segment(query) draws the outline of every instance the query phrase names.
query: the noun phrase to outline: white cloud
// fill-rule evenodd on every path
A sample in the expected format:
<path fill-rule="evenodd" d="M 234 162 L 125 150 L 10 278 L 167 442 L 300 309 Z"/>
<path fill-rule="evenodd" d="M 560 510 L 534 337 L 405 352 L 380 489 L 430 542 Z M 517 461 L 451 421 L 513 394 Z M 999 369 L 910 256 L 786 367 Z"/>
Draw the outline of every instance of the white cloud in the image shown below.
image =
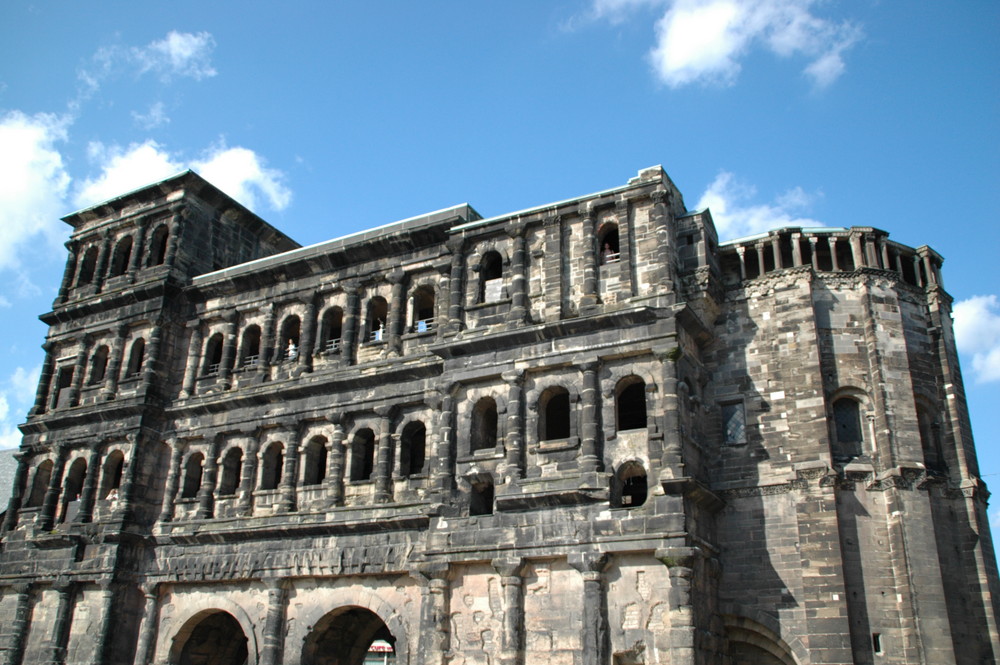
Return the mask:
<path fill-rule="evenodd" d="M 953 309 L 956 343 L 960 351 L 972 356 L 972 367 L 976 383 L 1000 381 L 1000 300 L 995 294 L 974 296 L 955 303 Z"/>
<path fill-rule="evenodd" d="M 101 174 L 96 178 L 83 181 L 73 201 L 80 209 L 115 197 L 170 176 L 181 171 L 184 168 L 154 141 L 148 140 L 140 144 L 131 144 L 126 150 L 114 145 L 109 147 L 99 142 L 93 142 L 88 147 L 88 153 L 91 160 L 100 164 Z"/>
<path fill-rule="evenodd" d="M 284 183 L 284 174 L 280 171 L 266 167 L 261 157 L 251 150 L 244 148 L 219 146 L 206 156 L 203 160 L 193 163 L 192 167 L 208 180 L 231 196 L 251 209 L 256 210 L 259 202 L 259 196 L 262 195 L 270 207 L 277 210 L 282 210 L 288 206 L 291 200 L 291 192 Z"/>
<path fill-rule="evenodd" d="M 150 106 L 149 111 L 145 114 L 133 111 L 132 116 L 138 126 L 146 130 L 154 129 L 170 122 L 170 118 L 166 115 L 164 103 L 159 101 Z"/>
<path fill-rule="evenodd" d="M 649 53 L 650 61 L 658 77 L 670 87 L 679 87 L 694 83 L 730 85 L 736 80 L 741 68 L 741 61 L 753 47 L 761 47 L 781 57 L 802 56 L 810 61 L 802 72 L 818 87 L 826 87 L 841 75 L 845 68 L 842 54 L 861 37 L 861 30 L 849 21 L 837 22 L 816 16 L 811 10 L 821 0 L 594 0 L 591 11 L 592 17 L 617 22 L 630 12 L 643 7 L 662 5 L 666 8 L 655 26 L 656 43 Z"/>
<path fill-rule="evenodd" d="M 33 401 L 40 370 L 40 366 L 28 371 L 22 367 L 18 367 L 5 383 L 0 393 L 0 450 L 18 447 L 21 440 L 21 434 L 15 423 L 22 420 L 25 416 L 28 408 Z"/>
<path fill-rule="evenodd" d="M 144 47 L 132 49 L 132 56 L 139 64 L 142 72 L 157 71 L 165 78 L 173 76 L 188 76 L 198 80 L 214 76 L 218 73 L 211 64 L 211 53 L 215 46 L 214 38 L 207 32 L 201 32 L 196 34 L 171 31 L 163 40 L 155 41 Z"/>
<path fill-rule="evenodd" d="M 772 203 L 756 204 L 749 203 L 757 194 L 756 188 L 738 180 L 732 173 L 722 171 L 702 194 L 696 209 L 709 208 L 721 240 L 727 240 L 763 232 L 770 229 L 785 227 L 807 227 L 824 226 L 821 222 L 805 217 L 798 216 L 796 212 L 807 208 L 813 198 L 798 186 L 777 197 Z"/>
<path fill-rule="evenodd" d="M 68 231 L 58 219 L 64 212 L 64 202 L 70 178 L 56 144 L 66 141 L 69 121 L 64 117 L 48 114 L 27 115 L 17 110 L 0 117 L 0 192 L 0 269 L 19 270 L 22 266 L 22 255 L 25 250 L 34 248 L 40 241 L 53 250 L 58 250 Z"/>

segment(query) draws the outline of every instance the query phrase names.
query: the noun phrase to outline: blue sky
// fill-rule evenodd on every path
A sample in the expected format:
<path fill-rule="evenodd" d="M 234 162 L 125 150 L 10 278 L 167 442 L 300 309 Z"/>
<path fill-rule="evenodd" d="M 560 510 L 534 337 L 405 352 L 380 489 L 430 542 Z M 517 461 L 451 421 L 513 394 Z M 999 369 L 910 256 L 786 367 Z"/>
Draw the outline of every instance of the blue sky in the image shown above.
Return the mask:
<path fill-rule="evenodd" d="M 993 416 L 1000 399 L 1000 224 L 1000 2 L 968 0 L 959 3 L 791 0 L 595 0 L 539 2 L 332 3 L 122 2 L 84 3 L 9 0 L 0 7 L 0 313 L 7 321 L 0 339 L 0 448 L 18 445 L 17 428 L 33 398 L 45 329 L 36 317 L 50 307 L 61 277 L 68 229 L 60 216 L 191 166 L 304 245 L 466 201 L 488 216 L 623 184 L 641 168 L 661 163 L 680 188 L 690 209 L 709 204 L 724 239 L 778 225 L 876 226 L 909 245 L 929 244 L 945 257 L 944 284 L 954 297 L 964 372 L 983 473 L 989 485 L 1000 488 L 1000 426 Z"/>

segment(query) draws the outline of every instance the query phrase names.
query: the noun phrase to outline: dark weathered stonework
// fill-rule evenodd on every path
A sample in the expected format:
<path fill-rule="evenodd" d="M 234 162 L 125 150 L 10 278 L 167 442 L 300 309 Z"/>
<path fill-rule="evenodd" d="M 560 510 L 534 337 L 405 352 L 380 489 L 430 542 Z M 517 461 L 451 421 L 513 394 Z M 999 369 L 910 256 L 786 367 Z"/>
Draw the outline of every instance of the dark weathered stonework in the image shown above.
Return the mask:
<path fill-rule="evenodd" d="M 7 663 L 188 663 L 286 665 L 358 662 L 375 638 L 393 644 L 397 663 L 448 664 L 978 664 L 994 661 L 998 652 L 997 572 L 986 512 L 987 491 L 979 477 L 938 254 L 899 245 L 878 229 L 783 229 L 719 246 L 709 211 L 689 212 L 668 176 L 657 166 L 608 191 L 485 220 L 465 204 L 303 249 L 190 171 L 66 218 L 73 229 L 64 279 L 51 313 L 38 395 L 26 423 L 13 495 L 3 521 L 0 560 L 0 659 Z"/>

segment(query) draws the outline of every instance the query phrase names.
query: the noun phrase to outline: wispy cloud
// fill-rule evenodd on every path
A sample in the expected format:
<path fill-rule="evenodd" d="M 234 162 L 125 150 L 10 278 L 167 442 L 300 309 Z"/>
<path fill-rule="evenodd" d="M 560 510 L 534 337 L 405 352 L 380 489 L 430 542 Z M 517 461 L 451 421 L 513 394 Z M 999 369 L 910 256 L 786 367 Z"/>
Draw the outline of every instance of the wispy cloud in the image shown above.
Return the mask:
<path fill-rule="evenodd" d="M 157 128 L 169 123 L 170 119 L 166 113 L 164 104 L 161 100 L 151 105 L 149 109 L 146 113 L 132 112 L 132 116 L 137 125 L 142 129 L 149 130 Z"/>
<path fill-rule="evenodd" d="M 809 60 L 802 73 L 817 87 L 827 87 L 845 71 L 843 54 L 861 38 L 862 32 L 859 26 L 848 21 L 836 21 L 818 16 L 812 9 L 822 3 L 818 0 L 594 0 L 590 14 L 591 18 L 615 23 L 626 19 L 632 11 L 653 6 L 661 6 L 663 13 L 655 26 L 655 44 L 649 52 L 649 59 L 654 71 L 663 83 L 675 88 L 691 84 L 732 85 L 742 69 L 742 62 L 753 49 L 761 48 L 781 57 L 801 57 Z"/>
<path fill-rule="evenodd" d="M 204 152 L 199 159 L 188 160 L 171 152 L 154 140 L 122 147 L 115 145 L 108 146 L 97 142 L 90 144 L 88 151 L 91 161 L 99 168 L 99 174 L 82 182 L 74 199 L 77 207 L 86 207 L 160 180 L 190 167 L 231 196 L 251 209 L 258 210 L 264 205 L 276 210 L 282 210 L 290 204 L 292 194 L 286 184 L 283 172 L 267 167 L 264 159 L 254 151 L 243 147 L 228 147 L 222 142 Z"/>
<path fill-rule="evenodd" d="M 58 217 L 65 212 L 63 205 L 71 179 L 58 146 L 66 141 L 69 122 L 65 117 L 51 114 L 38 114 L 30 116 L 16 110 L 0 117 L 0 153 L 4 154 L 0 162 L 0 269 L 21 270 L 24 250 L 34 248 L 39 242 L 56 249 L 66 235 Z"/>
<path fill-rule="evenodd" d="M 22 367 L 17 367 L 11 376 L 0 384 L 0 450 L 19 446 L 21 439 L 21 434 L 17 427 L 17 423 L 23 419 L 33 399 L 40 372 L 40 366 L 29 370 Z"/>
<path fill-rule="evenodd" d="M 164 39 L 155 41 L 144 47 L 131 49 L 131 55 L 140 67 L 141 72 L 153 71 L 168 79 L 174 76 L 190 77 L 199 80 L 217 75 L 217 72 L 211 63 L 211 54 L 215 47 L 215 40 L 209 32 L 201 32 L 196 34 L 171 31 Z"/>
<path fill-rule="evenodd" d="M 702 195 L 696 207 L 700 209 L 709 208 L 720 238 L 726 240 L 762 232 L 770 229 L 792 226 L 808 227 L 823 226 L 821 222 L 799 215 L 808 208 L 814 197 L 798 187 L 789 190 L 778 196 L 771 203 L 752 203 L 757 196 L 756 187 L 739 180 L 731 173 L 723 171 L 719 173 Z"/>
<path fill-rule="evenodd" d="M 972 368 L 976 383 L 1000 381 L 1000 300 L 996 294 L 974 296 L 955 303 L 953 309 L 956 343 L 960 351 L 972 356 Z"/>

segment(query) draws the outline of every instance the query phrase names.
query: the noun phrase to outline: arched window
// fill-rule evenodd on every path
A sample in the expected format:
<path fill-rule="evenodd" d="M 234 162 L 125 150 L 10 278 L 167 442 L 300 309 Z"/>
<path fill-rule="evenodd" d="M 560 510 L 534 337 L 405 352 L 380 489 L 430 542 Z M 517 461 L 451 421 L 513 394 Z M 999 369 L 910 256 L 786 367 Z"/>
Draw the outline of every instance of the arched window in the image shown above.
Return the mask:
<path fill-rule="evenodd" d="M 71 521 L 75 518 L 79 505 L 78 503 L 82 489 L 87 470 L 87 463 L 85 459 L 81 458 L 77 458 L 72 464 L 65 478 L 62 500 L 62 510 L 60 514 L 60 521 L 63 522 Z"/>
<path fill-rule="evenodd" d="M 248 326 L 244 331 L 241 339 L 240 362 L 240 366 L 244 368 L 250 368 L 255 367 L 259 364 L 260 356 L 261 329 L 256 324 Z"/>
<path fill-rule="evenodd" d="M 539 400 L 539 440 L 544 441 L 566 439 L 570 437 L 570 401 L 568 391 L 564 388 L 556 386 L 545 390 Z"/>
<path fill-rule="evenodd" d="M 97 246 L 91 246 L 86 251 L 78 273 L 76 285 L 79 286 L 90 284 L 93 280 L 99 251 Z"/>
<path fill-rule="evenodd" d="M 129 235 L 121 238 L 116 245 L 112 257 L 109 274 L 110 278 L 125 274 L 128 269 L 132 251 L 133 238 Z"/>
<path fill-rule="evenodd" d="M 613 498 L 618 499 L 614 503 L 616 507 L 631 508 L 643 505 L 648 495 L 648 488 L 646 471 L 641 463 L 634 461 L 629 461 L 622 465 L 615 477 L 617 482 L 617 492 L 612 492 Z"/>
<path fill-rule="evenodd" d="M 847 397 L 842 397 L 833 402 L 834 436 L 832 453 L 833 461 L 841 463 L 847 462 L 862 454 L 863 433 L 859 403 L 854 399 Z"/>
<path fill-rule="evenodd" d="M 400 474 L 404 476 L 417 475 L 423 473 L 426 455 L 426 428 L 422 422 L 415 421 L 407 424 L 402 432 L 400 444 Z"/>
<path fill-rule="evenodd" d="M 924 464 L 928 474 L 938 476 L 943 475 L 947 472 L 940 440 L 940 426 L 929 410 L 923 406 L 917 405 L 918 424 Z"/>
<path fill-rule="evenodd" d="M 73 382 L 74 372 L 74 368 L 70 366 L 59 368 L 57 375 L 57 381 L 56 406 L 61 408 L 71 406 L 69 399 Z"/>
<path fill-rule="evenodd" d="M 299 355 L 300 333 L 301 326 L 299 317 L 295 315 L 290 315 L 282 322 L 280 338 L 281 342 L 281 348 L 279 357 L 281 361 L 291 361 L 296 359 Z"/>
<path fill-rule="evenodd" d="M 143 338 L 138 338 L 133 342 L 130 353 L 125 375 L 129 377 L 137 376 L 142 371 L 144 360 L 144 353 L 145 343 Z"/>
<path fill-rule="evenodd" d="M 414 291 L 412 300 L 413 304 L 412 310 L 414 319 L 412 331 L 419 333 L 428 332 L 434 330 L 435 302 L 435 297 L 433 288 L 429 286 L 421 286 Z"/>
<path fill-rule="evenodd" d="M 108 454 L 104 462 L 102 469 L 101 485 L 97 496 L 102 499 L 108 499 L 113 490 L 117 491 L 121 485 L 124 463 L 124 453 L 120 450 L 114 450 Z"/>
<path fill-rule="evenodd" d="M 305 447 L 303 456 L 304 460 L 303 477 L 303 485 L 318 485 L 322 483 L 326 476 L 327 466 L 327 441 L 324 437 L 318 436 L 311 439 Z"/>
<path fill-rule="evenodd" d="M 54 464 L 51 460 L 45 460 L 40 463 L 35 471 L 27 501 L 24 507 L 40 507 L 43 503 L 50 482 Z"/>
<path fill-rule="evenodd" d="M 619 231 L 616 224 L 608 224 L 602 230 L 598 240 L 599 256 L 601 265 L 620 262 L 620 252 Z"/>
<path fill-rule="evenodd" d="M 262 458 L 260 489 L 265 490 L 276 490 L 280 482 L 283 469 L 284 445 L 280 442 L 274 442 L 266 448 Z"/>
<path fill-rule="evenodd" d="M 186 463 L 184 472 L 181 499 L 187 499 L 196 498 L 201 485 L 204 455 L 199 452 L 189 456 Z"/>
<path fill-rule="evenodd" d="M 351 446 L 350 481 L 356 481 L 370 480 L 374 469 L 375 438 L 371 429 L 366 428 L 360 430 L 355 434 Z"/>
<path fill-rule="evenodd" d="M 368 315 L 366 321 L 366 327 L 367 339 L 372 342 L 381 342 L 385 340 L 388 311 L 388 306 L 386 300 L 379 296 L 375 296 L 368 302 Z"/>
<path fill-rule="evenodd" d="M 205 347 L 203 369 L 203 374 L 209 375 L 218 373 L 221 364 L 223 351 L 223 337 L 222 333 L 214 333 L 206 343 Z"/>
<path fill-rule="evenodd" d="M 640 377 L 631 376 L 623 379 L 617 385 L 615 408 L 616 412 L 616 429 L 620 431 L 638 429 L 643 429 L 647 427 L 646 397 L 646 385 Z"/>
<path fill-rule="evenodd" d="M 102 345 L 94 353 L 91 360 L 89 380 L 89 385 L 95 385 L 104 381 L 108 362 L 109 350 L 106 345 Z"/>
<path fill-rule="evenodd" d="M 327 309 L 324 313 L 322 318 L 321 333 L 321 347 L 327 354 L 335 354 L 340 352 L 342 341 L 343 312 L 341 308 L 335 306 Z"/>
<path fill-rule="evenodd" d="M 474 516 L 479 515 L 489 515 L 493 514 L 494 508 L 494 482 L 492 476 L 484 473 L 477 476 L 471 480 L 470 511 L 470 515 Z"/>
<path fill-rule="evenodd" d="M 218 491 L 220 496 L 230 496 L 235 494 L 239 486 L 243 459 L 243 452 L 241 448 L 237 447 L 232 447 L 226 453 L 223 459 L 222 466 L 222 473 Z"/>
<path fill-rule="evenodd" d="M 159 266 L 165 262 L 169 231 L 167 224 L 162 224 L 154 230 L 149 245 L 150 249 L 147 267 Z"/>
<path fill-rule="evenodd" d="M 471 453 L 480 450 L 494 449 L 497 444 L 497 436 L 498 414 L 496 402 L 492 397 L 482 397 L 476 404 L 472 412 L 470 447 Z"/>
<path fill-rule="evenodd" d="M 496 302 L 502 299 L 503 275 L 502 256 L 495 249 L 485 252 L 480 263 L 479 278 L 478 303 Z"/>

